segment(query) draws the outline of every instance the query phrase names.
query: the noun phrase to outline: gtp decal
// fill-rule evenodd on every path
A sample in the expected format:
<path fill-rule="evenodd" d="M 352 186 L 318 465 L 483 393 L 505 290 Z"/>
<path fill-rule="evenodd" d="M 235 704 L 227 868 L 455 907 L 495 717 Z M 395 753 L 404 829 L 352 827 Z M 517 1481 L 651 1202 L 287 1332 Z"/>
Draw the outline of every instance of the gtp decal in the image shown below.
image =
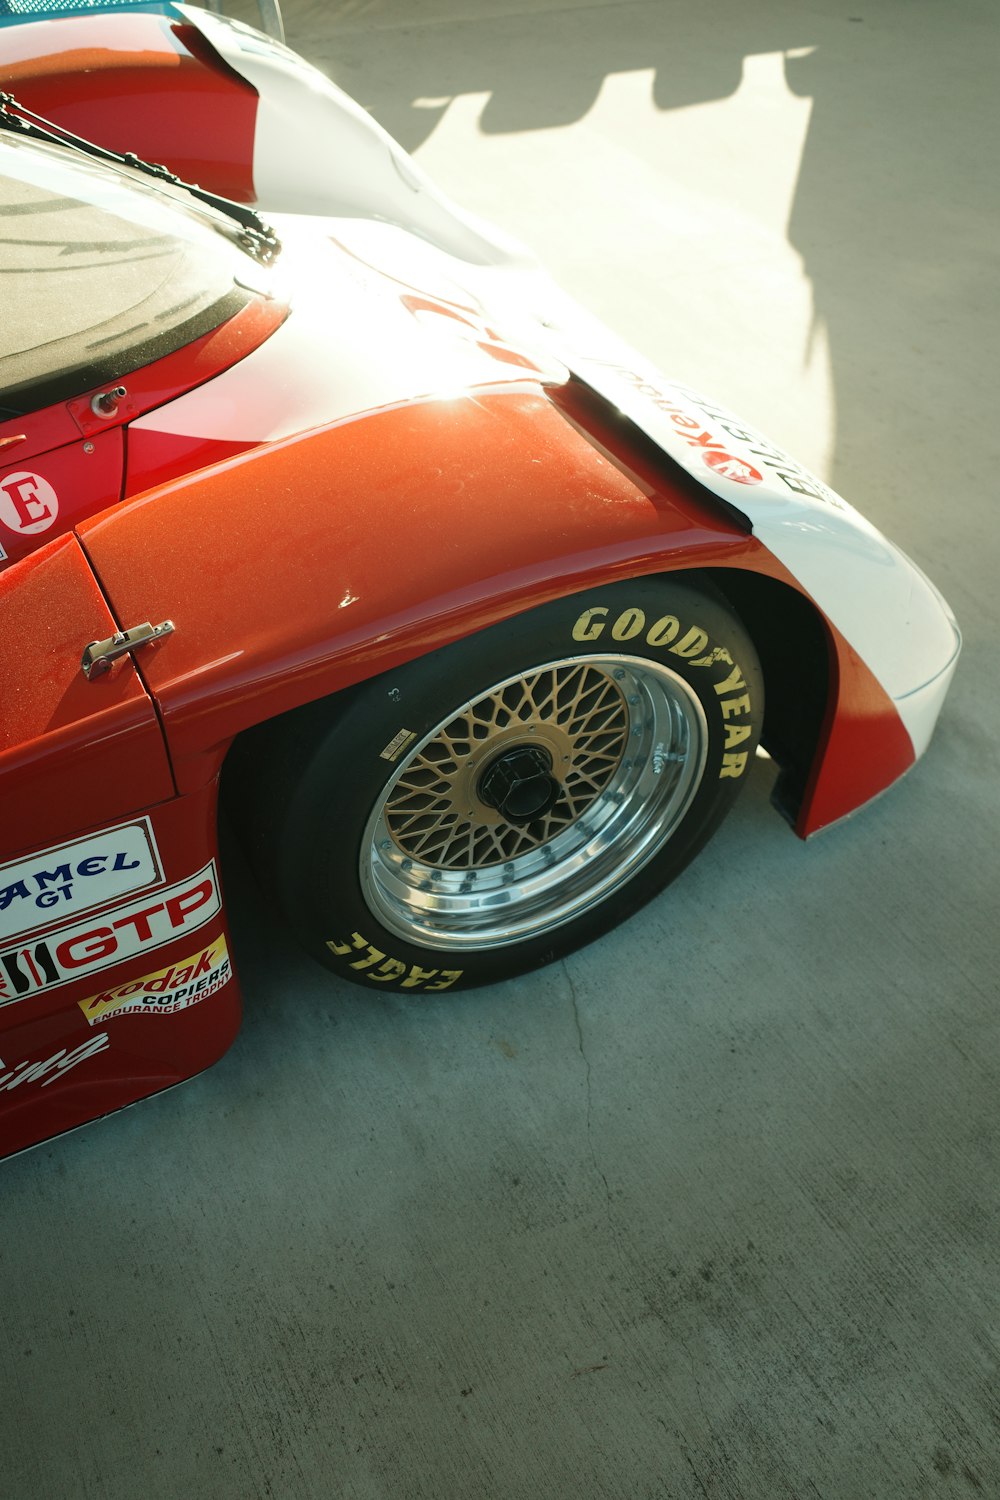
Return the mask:
<path fill-rule="evenodd" d="M 19 471 L 7 475 L 0 482 L 0 521 L 12 531 L 22 535 L 37 534 L 49 529 L 57 519 L 59 508 L 58 496 L 49 482 L 40 475 L 27 471 Z"/>
<path fill-rule="evenodd" d="M 40 1087 L 46 1087 L 59 1079 L 71 1069 L 110 1046 L 107 1033 L 100 1033 L 70 1050 L 63 1048 L 46 1059 L 35 1062 L 20 1062 L 9 1070 L 0 1058 L 0 1092 L 8 1092 L 26 1083 L 40 1082 Z"/>
<path fill-rule="evenodd" d="M 219 912 L 221 905 L 214 861 L 197 874 L 121 908 L 59 930 L 42 939 L 0 952 L 0 1007 L 42 992 L 162 946 L 188 931 L 197 930 Z"/>
<path fill-rule="evenodd" d="M 148 819 L 142 818 L 0 866 L 0 943 L 44 927 L 65 917 L 81 914 L 161 882 L 162 872 L 154 836 Z"/>
<path fill-rule="evenodd" d="M 131 1015 L 171 1015 L 195 1005 L 217 993 L 231 978 L 232 970 L 225 937 L 221 936 L 211 944 L 189 957 L 156 972 L 105 991 L 78 1003 L 89 1025 L 93 1026 L 114 1016 Z"/>
<path fill-rule="evenodd" d="M 745 722 L 730 723 L 731 719 L 749 718 L 752 710 L 748 687 L 740 668 L 726 648 L 710 645 L 709 633 L 697 625 L 684 627 L 678 617 L 667 613 L 648 624 L 646 612 L 638 606 L 626 607 L 611 620 L 609 606 L 599 605 L 585 608 L 575 621 L 571 637 L 578 642 L 596 641 L 607 633 L 612 641 L 622 644 L 640 639 L 648 646 L 661 649 L 684 660 L 692 667 L 707 668 L 721 663 L 732 668 L 724 680 L 713 682 L 713 689 L 719 697 L 726 737 L 718 779 L 740 777 L 746 768 L 750 753 L 734 748 L 752 737 L 752 725 Z"/>
<path fill-rule="evenodd" d="M 426 992 L 446 990 L 462 976 L 463 970 L 425 969 L 388 956 L 371 944 L 360 933 L 354 932 L 350 942 L 327 941 L 326 945 L 333 954 L 344 957 L 356 952 L 360 955 L 348 966 L 354 970 L 363 972 L 366 978 L 378 983 L 398 981 L 402 988 L 421 989 Z"/>

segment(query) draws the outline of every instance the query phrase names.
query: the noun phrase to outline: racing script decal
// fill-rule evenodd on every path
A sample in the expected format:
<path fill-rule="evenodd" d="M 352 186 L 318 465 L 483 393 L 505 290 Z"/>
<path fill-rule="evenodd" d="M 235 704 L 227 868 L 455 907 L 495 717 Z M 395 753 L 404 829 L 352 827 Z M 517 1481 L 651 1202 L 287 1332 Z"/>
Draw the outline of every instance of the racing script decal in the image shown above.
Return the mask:
<path fill-rule="evenodd" d="M 109 1045 L 108 1033 L 100 1033 L 71 1049 L 63 1048 L 45 1059 L 37 1061 L 23 1061 L 9 1068 L 0 1058 L 0 1093 L 8 1092 L 25 1084 L 39 1083 L 43 1088 L 58 1080 L 67 1072 L 92 1056 L 107 1049 Z"/>

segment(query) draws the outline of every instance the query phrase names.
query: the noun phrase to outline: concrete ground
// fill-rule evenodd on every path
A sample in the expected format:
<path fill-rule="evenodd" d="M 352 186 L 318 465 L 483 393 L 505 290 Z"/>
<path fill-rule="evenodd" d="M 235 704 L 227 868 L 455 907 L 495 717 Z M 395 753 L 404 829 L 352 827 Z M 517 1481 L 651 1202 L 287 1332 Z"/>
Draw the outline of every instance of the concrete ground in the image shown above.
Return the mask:
<path fill-rule="evenodd" d="M 1000 1496 L 1000 1094 L 997 587 L 997 12 L 991 0 L 682 5 L 675 0 L 284 0 L 289 38 L 367 104 L 457 197 L 528 239 L 568 287 L 667 369 L 735 407 L 825 475 L 926 568 L 950 599 L 966 635 L 965 655 L 930 754 L 890 796 L 807 848 L 769 808 L 766 764 L 698 864 L 642 916 L 571 960 L 536 976 L 466 996 L 381 1001 L 341 985 L 295 953 L 245 878 L 234 877 L 247 1023 L 230 1055 L 198 1081 L 3 1167 L 1 1483 L 10 1500 L 339 1497 L 356 1500 L 584 1497 L 775 1500 Z"/>

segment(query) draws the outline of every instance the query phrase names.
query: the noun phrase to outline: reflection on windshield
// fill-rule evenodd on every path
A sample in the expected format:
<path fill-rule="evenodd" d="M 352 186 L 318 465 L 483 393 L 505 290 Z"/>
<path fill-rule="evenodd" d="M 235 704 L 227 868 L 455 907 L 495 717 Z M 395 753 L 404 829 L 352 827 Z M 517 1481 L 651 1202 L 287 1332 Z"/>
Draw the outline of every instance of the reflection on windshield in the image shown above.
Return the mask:
<path fill-rule="evenodd" d="M 158 193 L 134 184 L 129 176 L 69 157 L 68 153 L 16 141 L 0 143 L 0 297 L 5 312 L 0 327 L 0 387 L 6 409 L 32 410 L 124 374 L 183 345 L 222 322 L 249 299 L 247 292 L 234 286 L 234 276 L 245 271 L 247 259 L 228 237 Z"/>

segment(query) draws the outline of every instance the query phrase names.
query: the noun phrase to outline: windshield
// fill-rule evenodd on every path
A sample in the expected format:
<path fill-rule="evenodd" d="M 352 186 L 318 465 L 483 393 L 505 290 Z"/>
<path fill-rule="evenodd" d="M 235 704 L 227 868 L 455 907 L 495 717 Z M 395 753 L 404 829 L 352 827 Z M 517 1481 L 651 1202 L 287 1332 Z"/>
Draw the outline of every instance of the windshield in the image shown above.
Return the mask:
<path fill-rule="evenodd" d="M 187 344 L 227 320 L 254 296 L 239 280 L 258 288 L 265 275 L 227 233 L 213 227 L 204 212 L 192 213 L 161 190 L 60 148 L 42 147 L 17 139 L 0 141 L 0 418 L 32 411 L 120 377 Z"/>

